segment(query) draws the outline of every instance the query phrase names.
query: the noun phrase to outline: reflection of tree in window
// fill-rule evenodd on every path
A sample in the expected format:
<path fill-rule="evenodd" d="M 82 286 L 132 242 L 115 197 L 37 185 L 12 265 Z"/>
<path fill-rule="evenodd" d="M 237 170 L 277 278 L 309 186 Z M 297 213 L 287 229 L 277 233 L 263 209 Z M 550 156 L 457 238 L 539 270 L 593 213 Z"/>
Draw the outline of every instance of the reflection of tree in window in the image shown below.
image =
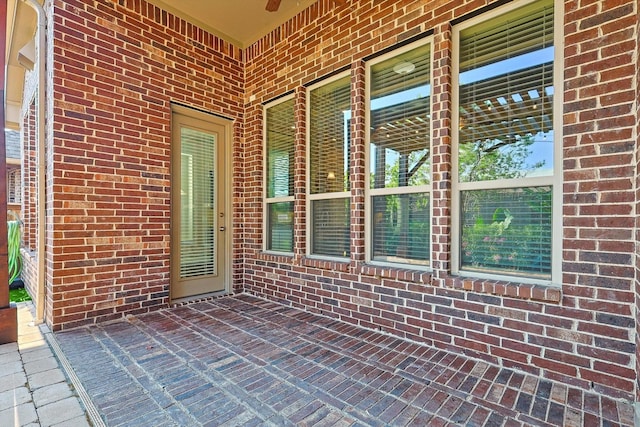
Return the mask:
<path fill-rule="evenodd" d="M 294 181 L 293 176 L 295 131 L 294 100 L 290 99 L 266 108 L 266 155 L 267 183 L 266 214 L 267 218 L 266 239 L 266 249 L 283 252 L 293 252 L 293 193 Z"/>
<path fill-rule="evenodd" d="M 494 270 L 545 277 L 550 276 L 551 230 L 551 185 L 527 186 L 532 178 L 553 176 L 553 57 L 553 2 L 546 1 L 532 4 L 480 24 L 460 31 L 459 66 L 458 180 L 461 184 L 460 202 L 461 218 L 461 265 L 468 269 Z M 465 183 L 492 181 L 490 189 L 466 190 Z"/>
<path fill-rule="evenodd" d="M 468 182 L 552 174 L 553 156 L 553 7 L 538 7 L 536 11 L 528 9 L 517 12 L 517 16 L 497 19 L 462 31 L 460 44 L 459 105 L 459 181 Z"/>
<path fill-rule="evenodd" d="M 431 180 L 430 159 L 430 44 L 424 44 L 372 65 L 370 69 L 370 91 L 371 97 L 370 120 L 370 187 L 372 210 L 372 260 L 398 263 L 427 264 L 430 257 L 430 184 Z"/>
<path fill-rule="evenodd" d="M 469 268 L 481 270 L 511 270 L 515 272 L 525 272 L 531 275 L 546 277 L 551 267 L 551 205 L 552 193 L 550 187 L 533 187 L 508 190 L 489 190 L 469 191 L 462 194 L 466 199 L 462 239 L 461 256 L 463 264 Z"/>
<path fill-rule="evenodd" d="M 348 257 L 350 253 L 350 182 L 349 175 L 351 98 L 350 77 L 346 76 L 311 89 L 309 95 L 309 183 L 309 198 L 311 202 L 311 254 L 340 257 Z"/>

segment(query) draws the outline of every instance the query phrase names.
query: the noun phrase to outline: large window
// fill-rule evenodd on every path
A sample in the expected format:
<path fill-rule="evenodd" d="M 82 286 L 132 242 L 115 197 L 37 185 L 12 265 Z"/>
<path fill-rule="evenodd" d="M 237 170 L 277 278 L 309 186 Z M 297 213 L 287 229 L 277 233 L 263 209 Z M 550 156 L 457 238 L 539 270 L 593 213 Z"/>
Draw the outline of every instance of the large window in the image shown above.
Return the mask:
<path fill-rule="evenodd" d="M 265 249 L 270 251 L 285 252 L 293 252 L 293 217 L 294 195 L 294 152 L 295 132 L 294 99 L 291 98 L 265 108 L 266 169 L 266 228 Z"/>
<path fill-rule="evenodd" d="M 430 44 L 422 42 L 419 46 L 409 46 L 402 50 L 379 58 L 368 65 L 369 114 L 368 118 L 370 227 L 368 250 L 368 259 L 373 261 L 422 265 L 428 265 L 430 257 L 430 197 L 431 175 L 430 118 L 430 86 L 431 59 Z"/>
<path fill-rule="evenodd" d="M 308 103 L 308 123 L 307 128 L 309 133 L 308 144 L 309 153 L 308 160 L 309 182 L 308 187 L 310 208 L 308 218 L 310 222 L 309 233 L 309 254 L 333 257 L 348 257 L 350 253 L 350 198 L 349 157 L 351 111 L 350 100 L 350 80 L 348 74 L 329 82 L 309 88 Z"/>
<path fill-rule="evenodd" d="M 454 63 L 454 82 L 456 86 L 454 121 L 456 128 L 454 158 L 454 243 L 454 270 L 552 280 L 552 256 L 561 256 L 553 250 L 554 191 L 562 191 L 554 183 L 554 162 L 557 140 L 554 124 L 554 14 L 552 1 L 537 1 L 515 9 L 511 4 L 488 19 L 481 16 L 454 29 L 454 47 L 457 57 Z"/>

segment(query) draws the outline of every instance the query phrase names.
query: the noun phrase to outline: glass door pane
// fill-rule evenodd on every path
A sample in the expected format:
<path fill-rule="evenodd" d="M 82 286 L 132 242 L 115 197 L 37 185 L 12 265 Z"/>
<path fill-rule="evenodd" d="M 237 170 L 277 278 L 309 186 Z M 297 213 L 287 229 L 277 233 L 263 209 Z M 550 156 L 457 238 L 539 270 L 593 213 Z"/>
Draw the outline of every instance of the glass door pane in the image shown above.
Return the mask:
<path fill-rule="evenodd" d="M 215 252 L 216 244 L 216 175 L 216 135 L 189 128 L 183 127 L 181 131 L 181 176 L 180 195 L 181 199 L 180 248 L 180 277 L 185 278 L 206 275 L 216 275 L 217 271 Z"/>

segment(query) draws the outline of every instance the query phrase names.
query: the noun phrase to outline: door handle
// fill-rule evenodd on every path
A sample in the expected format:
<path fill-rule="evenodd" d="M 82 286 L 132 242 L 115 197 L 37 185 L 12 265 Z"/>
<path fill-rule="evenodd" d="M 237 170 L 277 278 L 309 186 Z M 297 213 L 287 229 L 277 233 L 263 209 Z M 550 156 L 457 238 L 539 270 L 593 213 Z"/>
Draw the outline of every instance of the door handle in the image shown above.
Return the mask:
<path fill-rule="evenodd" d="M 226 229 L 226 227 L 224 226 L 220 226 L 219 229 L 219 231 L 225 231 Z"/>

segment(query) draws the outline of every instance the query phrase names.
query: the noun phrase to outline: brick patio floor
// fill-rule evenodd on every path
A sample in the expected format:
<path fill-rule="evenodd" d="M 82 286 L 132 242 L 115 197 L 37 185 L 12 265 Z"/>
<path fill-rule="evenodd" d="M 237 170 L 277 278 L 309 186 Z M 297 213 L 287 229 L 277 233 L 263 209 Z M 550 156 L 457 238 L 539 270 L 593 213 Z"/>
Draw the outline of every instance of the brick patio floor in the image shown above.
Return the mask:
<path fill-rule="evenodd" d="M 190 304 L 130 318 L 128 322 L 105 324 L 56 334 L 58 341 L 96 407 L 108 426 L 272 425 L 369 426 L 411 425 L 420 426 L 462 425 L 467 426 L 633 426 L 633 405 L 575 388 L 414 343 L 245 295 Z"/>

